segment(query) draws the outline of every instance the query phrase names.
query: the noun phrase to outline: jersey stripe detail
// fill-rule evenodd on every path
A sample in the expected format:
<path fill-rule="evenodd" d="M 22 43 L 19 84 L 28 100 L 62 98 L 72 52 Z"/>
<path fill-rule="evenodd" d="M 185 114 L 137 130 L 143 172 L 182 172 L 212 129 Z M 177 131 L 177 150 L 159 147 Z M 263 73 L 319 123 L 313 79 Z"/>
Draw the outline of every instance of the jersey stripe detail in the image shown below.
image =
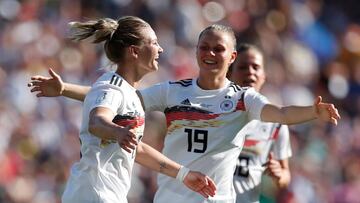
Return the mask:
<path fill-rule="evenodd" d="M 250 139 L 245 139 L 244 143 L 244 147 L 250 147 L 255 145 L 260 142 L 260 140 Z"/>
<path fill-rule="evenodd" d="M 274 124 L 271 131 L 274 132 L 270 135 L 269 140 L 276 140 L 279 136 L 280 129 L 282 125 L 283 124 L 277 124 L 275 128 L 275 124 Z M 248 139 L 246 139 L 244 143 L 244 147 L 248 147 L 253 146 L 260 142 L 260 140 Z M 273 145 L 273 142 L 272 143 Z"/>
<path fill-rule="evenodd" d="M 280 129 L 282 125 L 283 124 L 278 124 L 276 127 L 276 128 L 271 137 L 271 139 L 277 140 L 276 139 L 278 138 Z"/>
<path fill-rule="evenodd" d="M 243 90 L 247 89 L 240 86 L 235 84 L 236 83 L 231 82 L 229 87 L 233 88 L 233 91 L 236 92 Z"/>
<path fill-rule="evenodd" d="M 235 111 L 237 110 L 246 111 L 246 109 L 244 99 L 245 92 L 243 92 L 240 99 L 238 101 L 236 105 L 236 107 Z"/>
<path fill-rule="evenodd" d="M 197 112 L 207 114 L 212 114 L 213 112 L 202 109 L 196 108 L 197 107 L 185 106 L 174 106 L 170 108 L 166 108 L 164 111 L 165 114 L 175 112 Z"/>
<path fill-rule="evenodd" d="M 140 126 L 144 125 L 145 121 L 143 117 L 138 117 L 126 115 L 117 115 L 113 118 L 112 122 L 118 125 L 123 127 L 130 126 L 131 129 L 136 128 Z"/>
<path fill-rule="evenodd" d="M 191 85 L 192 85 L 192 79 L 183 79 L 185 80 L 174 81 L 176 82 L 170 81 L 169 80 L 169 84 L 180 84 L 182 86 L 187 87 Z"/>
<path fill-rule="evenodd" d="M 123 80 L 118 76 L 117 75 L 113 75 L 110 81 L 110 84 L 115 85 L 120 87 L 122 83 Z"/>
<path fill-rule="evenodd" d="M 168 128 L 168 132 L 172 131 L 174 127 L 177 128 L 187 124 L 184 123 L 190 122 L 193 125 L 198 125 L 197 122 L 207 121 L 208 125 L 211 125 L 211 120 L 215 119 L 221 115 L 217 114 L 214 114 L 211 112 L 204 110 L 192 107 L 180 106 L 176 106 L 171 108 L 167 108 L 164 112 L 166 116 L 166 119 Z M 216 122 L 219 124 L 222 122 Z M 196 126 L 200 128 L 202 127 L 200 126 Z M 203 127 L 207 126 L 203 124 L 204 125 Z M 172 127 L 169 126 L 174 126 Z"/>

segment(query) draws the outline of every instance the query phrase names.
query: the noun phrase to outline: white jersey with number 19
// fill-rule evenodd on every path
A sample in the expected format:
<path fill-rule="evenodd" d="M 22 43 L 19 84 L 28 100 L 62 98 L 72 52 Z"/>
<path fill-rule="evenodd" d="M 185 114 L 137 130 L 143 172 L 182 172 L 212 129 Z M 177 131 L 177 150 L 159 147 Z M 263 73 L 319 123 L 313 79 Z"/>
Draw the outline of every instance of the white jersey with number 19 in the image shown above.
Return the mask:
<path fill-rule="evenodd" d="M 127 202 L 126 196 L 130 187 L 130 178 L 134 162 L 135 152 L 129 153 L 119 147 L 117 141 L 102 140 L 88 131 L 89 115 L 92 109 L 99 107 L 103 107 L 111 110 L 115 115 L 113 122 L 123 126 L 131 125 L 139 141 L 143 135 L 144 123 L 144 112 L 142 108 L 140 100 L 137 95 L 134 88 L 129 84 L 119 75 L 113 72 L 109 72 L 102 75 L 94 84 L 85 99 L 83 106 L 83 116 L 82 125 L 80 130 L 81 150 L 81 157 L 80 161 L 74 164 L 71 170 L 71 174 L 62 198 L 62 203 L 110 203 L 114 202 L 125 203 Z"/>
<path fill-rule="evenodd" d="M 213 90 L 204 90 L 199 87 L 196 79 L 189 79 L 175 82 L 167 82 L 158 84 L 141 91 L 146 111 L 163 111 L 166 115 L 168 131 L 164 143 L 163 153 L 171 159 L 193 170 L 202 172 L 210 177 L 214 180 L 217 187 L 217 191 L 215 196 L 208 199 L 203 198 L 202 196 L 190 190 L 174 179 L 161 175 L 158 176 L 158 185 L 159 187 L 154 200 L 155 203 L 181 203 L 218 202 L 220 203 L 235 202 L 235 192 L 233 186 L 233 174 L 235 169 L 236 161 L 240 153 L 245 138 L 237 135 L 244 125 L 253 119 L 260 119 L 260 114 L 264 105 L 268 103 L 267 99 L 258 93 L 252 88 L 242 88 L 227 80 L 224 88 Z"/>

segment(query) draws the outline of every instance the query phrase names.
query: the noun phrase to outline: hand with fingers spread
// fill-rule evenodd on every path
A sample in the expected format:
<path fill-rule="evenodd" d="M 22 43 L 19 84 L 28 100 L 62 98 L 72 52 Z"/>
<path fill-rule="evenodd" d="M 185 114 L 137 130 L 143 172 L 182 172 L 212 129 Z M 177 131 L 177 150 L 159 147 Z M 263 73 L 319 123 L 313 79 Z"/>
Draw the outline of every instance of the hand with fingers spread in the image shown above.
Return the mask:
<path fill-rule="evenodd" d="M 38 75 L 36 76 L 32 76 L 31 78 L 31 82 L 29 82 L 27 86 L 31 88 L 30 92 L 37 92 L 36 96 L 39 97 L 52 97 L 61 96 L 63 91 L 65 87 L 64 83 L 59 75 L 57 74 L 50 68 L 49 73 L 51 77 L 46 77 Z"/>
<path fill-rule="evenodd" d="M 321 120 L 330 122 L 334 124 L 335 125 L 337 125 L 337 121 L 341 118 L 336 107 L 332 104 L 328 103 L 324 103 L 322 102 L 322 98 L 323 97 L 319 96 L 315 99 L 314 105 L 316 113 L 316 114 Z"/>
<path fill-rule="evenodd" d="M 138 144 L 136 137 L 136 136 L 131 130 L 131 125 L 124 127 L 121 134 L 118 136 L 118 140 L 117 140 L 120 147 L 129 153 L 130 153 L 137 148 L 136 147 Z"/>
<path fill-rule="evenodd" d="M 212 197 L 214 196 L 216 191 L 216 187 L 214 181 L 209 177 L 199 172 L 194 171 L 190 171 L 185 177 L 183 181 L 183 182 L 187 187 L 196 192 L 197 192 L 203 196 L 203 197 L 207 198 L 211 196 Z"/>

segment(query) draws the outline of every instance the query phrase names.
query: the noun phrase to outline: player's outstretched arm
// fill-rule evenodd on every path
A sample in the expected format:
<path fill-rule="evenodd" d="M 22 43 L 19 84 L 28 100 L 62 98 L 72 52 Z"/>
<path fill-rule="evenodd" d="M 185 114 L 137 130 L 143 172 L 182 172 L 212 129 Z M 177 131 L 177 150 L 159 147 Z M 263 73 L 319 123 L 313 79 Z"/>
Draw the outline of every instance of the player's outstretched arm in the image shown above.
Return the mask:
<path fill-rule="evenodd" d="M 82 101 L 84 100 L 87 93 L 89 92 L 90 88 L 89 86 L 84 86 L 67 83 L 63 82 L 63 81 L 59 75 L 50 68 L 49 71 L 50 77 L 40 76 L 41 75 L 32 76 L 30 81 L 27 86 L 31 88 L 30 92 L 35 92 L 37 97 L 50 97 L 63 96 Z"/>
<path fill-rule="evenodd" d="M 271 122 L 285 124 L 297 124 L 301 123 L 315 119 L 319 119 L 323 121 L 333 123 L 331 124 L 337 125 L 337 121 L 341 118 L 336 107 L 330 103 L 323 103 L 320 95 L 315 100 L 314 104 L 311 106 L 292 106 L 280 107 L 270 104 L 265 105 L 261 113 L 261 120 L 267 122 Z"/>
<path fill-rule="evenodd" d="M 138 145 L 135 161 L 140 164 L 153 170 L 174 178 L 182 182 L 190 189 L 200 194 L 206 198 L 210 196 L 214 196 L 216 191 L 216 187 L 213 180 L 207 176 L 199 172 L 191 171 L 188 169 L 171 160 L 159 152 L 148 145 L 142 142 L 141 141 Z"/>
<path fill-rule="evenodd" d="M 142 141 L 152 147 L 158 151 L 162 151 L 164 143 L 164 141 L 167 131 L 166 118 L 163 112 L 152 111 L 150 112 L 146 112 L 145 120 L 145 124 L 144 135 L 142 139 Z"/>

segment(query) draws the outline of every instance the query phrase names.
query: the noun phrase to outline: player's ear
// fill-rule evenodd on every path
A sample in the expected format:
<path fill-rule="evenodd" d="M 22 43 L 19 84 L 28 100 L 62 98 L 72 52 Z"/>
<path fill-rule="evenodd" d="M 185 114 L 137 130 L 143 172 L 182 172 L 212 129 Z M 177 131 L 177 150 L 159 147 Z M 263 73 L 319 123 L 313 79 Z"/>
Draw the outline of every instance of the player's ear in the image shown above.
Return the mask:
<path fill-rule="evenodd" d="M 231 54 L 230 63 L 231 64 L 234 62 L 237 56 L 237 51 L 233 51 Z"/>
<path fill-rule="evenodd" d="M 128 51 L 130 55 L 136 58 L 137 58 L 139 57 L 140 47 L 136 46 L 137 45 L 132 45 L 128 47 Z"/>

